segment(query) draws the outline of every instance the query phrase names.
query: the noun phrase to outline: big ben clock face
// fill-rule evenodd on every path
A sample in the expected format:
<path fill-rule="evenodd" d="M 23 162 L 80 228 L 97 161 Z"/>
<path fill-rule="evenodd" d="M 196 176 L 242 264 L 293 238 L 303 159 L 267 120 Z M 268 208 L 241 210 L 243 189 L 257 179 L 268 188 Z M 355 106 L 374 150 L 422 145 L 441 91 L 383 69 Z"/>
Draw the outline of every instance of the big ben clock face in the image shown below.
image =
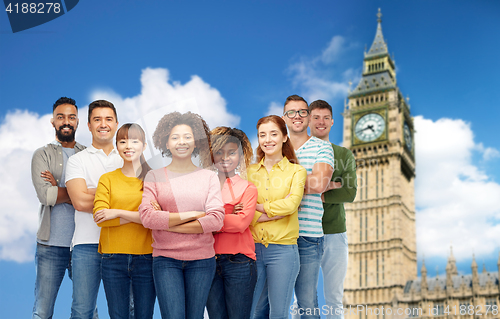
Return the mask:
<path fill-rule="evenodd" d="M 412 151 L 412 138 L 410 129 L 407 123 L 405 121 L 404 125 L 403 130 L 405 144 L 408 150 Z"/>
<path fill-rule="evenodd" d="M 359 119 L 355 125 L 355 134 L 358 139 L 364 142 L 370 142 L 375 140 L 380 137 L 383 133 L 385 129 L 385 123 L 384 119 L 380 114 L 376 113 L 370 113 L 363 116 Z"/>

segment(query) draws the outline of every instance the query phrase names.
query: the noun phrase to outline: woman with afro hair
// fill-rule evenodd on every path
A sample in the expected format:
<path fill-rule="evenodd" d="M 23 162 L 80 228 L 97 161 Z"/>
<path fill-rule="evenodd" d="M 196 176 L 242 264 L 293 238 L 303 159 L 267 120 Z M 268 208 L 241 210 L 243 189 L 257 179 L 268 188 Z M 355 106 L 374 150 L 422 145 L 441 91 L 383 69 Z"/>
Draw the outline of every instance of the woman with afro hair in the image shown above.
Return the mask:
<path fill-rule="evenodd" d="M 162 318 L 202 318 L 215 271 L 214 239 L 212 233 L 221 229 L 224 218 L 224 210 L 218 177 L 214 172 L 196 167 L 191 158 L 199 154 L 204 158 L 210 158 L 210 132 L 206 122 L 198 115 L 190 112 L 184 113 L 174 112 L 165 115 L 159 122 L 153 136 L 154 145 L 165 155 L 172 158 L 171 163 L 163 168 L 150 171 L 145 178 L 142 202 L 139 208 L 140 216 L 144 226 L 153 230 L 153 276 Z"/>

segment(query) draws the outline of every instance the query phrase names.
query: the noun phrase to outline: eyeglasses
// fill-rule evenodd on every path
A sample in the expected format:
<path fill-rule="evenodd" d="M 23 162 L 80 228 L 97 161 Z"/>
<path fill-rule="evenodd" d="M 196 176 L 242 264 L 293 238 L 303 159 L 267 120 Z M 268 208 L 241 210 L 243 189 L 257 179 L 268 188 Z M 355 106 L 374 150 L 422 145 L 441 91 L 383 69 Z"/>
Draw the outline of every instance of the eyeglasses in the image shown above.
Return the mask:
<path fill-rule="evenodd" d="M 297 111 L 293 110 L 286 111 L 284 114 L 285 115 L 289 118 L 294 118 L 298 112 L 299 116 L 303 118 L 308 116 L 309 114 L 309 110 L 307 109 L 302 109 Z"/>

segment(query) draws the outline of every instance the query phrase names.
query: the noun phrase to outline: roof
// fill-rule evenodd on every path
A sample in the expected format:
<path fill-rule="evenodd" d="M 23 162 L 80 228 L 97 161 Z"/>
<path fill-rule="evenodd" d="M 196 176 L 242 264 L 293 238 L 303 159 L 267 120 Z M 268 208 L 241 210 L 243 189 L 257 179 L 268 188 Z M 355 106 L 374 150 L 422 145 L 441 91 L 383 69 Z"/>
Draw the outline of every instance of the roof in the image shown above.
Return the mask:
<path fill-rule="evenodd" d="M 379 8 L 378 19 L 378 23 L 375 38 L 371 46 L 369 51 L 365 54 L 365 59 L 373 57 L 382 55 L 386 55 L 388 54 L 388 50 L 387 45 L 383 36 L 381 24 L 381 15 L 380 10 Z"/>
<path fill-rule="evenodd" d="M 438 286 L 441 290 L 445 290 L 447 288 L 446 283 L 446 276 L 437 276 L 435 277 L 427 278 L 428 291 L 434 291 Z M 498 274 L 497 272 L 488 272 L 484 273 L 478 273 L 479 285 L 484 288 L 488 282 L 492 282 L 494 285 L 498 285 L 499 281 Z M 472 273 L 467 275 L 458 275 L 452 276 L 453 288 L 457 289 L 464 283 L 466 287 L 472 287 Z M 417 278 L 418 279 L 407 281 L 404 289 L 404 293 L 409 293 L 412 288 L 416 292 L 421 292 L 421 277 Z"/>
<path fill-rule="evenodd" d="M 390 74 L 388 70 L 382 72 L 363 76 L 357 86 L 349 95 L 350 97 L 367 94 L 372 92 L 379 91 L 383 91 L 396 88 L 396 83 L 394 78 Z"/>

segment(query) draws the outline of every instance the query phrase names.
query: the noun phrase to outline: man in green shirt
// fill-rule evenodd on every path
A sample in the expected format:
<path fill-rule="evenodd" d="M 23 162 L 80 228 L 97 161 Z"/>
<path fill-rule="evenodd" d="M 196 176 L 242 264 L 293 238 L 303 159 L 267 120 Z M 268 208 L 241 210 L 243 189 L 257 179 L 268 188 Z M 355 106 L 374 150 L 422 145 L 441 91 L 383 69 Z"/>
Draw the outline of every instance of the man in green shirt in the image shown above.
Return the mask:
<path fill-rule="evenodd" d="M 322 222 L 324 237 L 324 252 L 321 263 L 325 301 L 328 307 L 327 318 L 344 318 L 342 301 L 343 295 L 343 285 L 347 270 L 348 252 L 348 245 L 346 231 L 346 217 L 343 203 L 354 201 L 357 189 L 356 166 L 355 158 L 349 149 L 331 143 L 334 151 L 334 170 L 331 181 L 327 189 L 322 195 L 324 211 Z M 312 135 L 329 142 L 329 133 L 333 125 L 332 108 L 326 101 L 316 100 L 309 105 L 311 119 L 309 125 Z"/>

